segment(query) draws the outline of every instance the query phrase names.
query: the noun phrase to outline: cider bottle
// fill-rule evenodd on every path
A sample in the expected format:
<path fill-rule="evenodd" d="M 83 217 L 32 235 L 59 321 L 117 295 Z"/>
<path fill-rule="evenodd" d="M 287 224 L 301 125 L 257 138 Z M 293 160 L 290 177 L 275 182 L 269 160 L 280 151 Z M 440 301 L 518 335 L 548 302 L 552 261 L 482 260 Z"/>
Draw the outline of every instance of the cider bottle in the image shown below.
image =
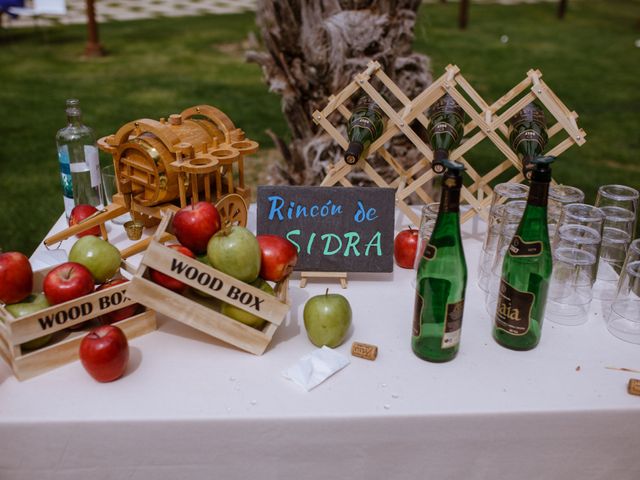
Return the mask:
<path fill-rule="evenodd" d="M 347 129 L 349 144 L 344 156 L 345 162 L 350 165 L 356 164 L 366 153 L 370 145 L 381 136 L 385 126 L 384 114 L 382 110 L 370 97 L 363 95 L 358 101 L 354 110 L 348 122 Z"/>

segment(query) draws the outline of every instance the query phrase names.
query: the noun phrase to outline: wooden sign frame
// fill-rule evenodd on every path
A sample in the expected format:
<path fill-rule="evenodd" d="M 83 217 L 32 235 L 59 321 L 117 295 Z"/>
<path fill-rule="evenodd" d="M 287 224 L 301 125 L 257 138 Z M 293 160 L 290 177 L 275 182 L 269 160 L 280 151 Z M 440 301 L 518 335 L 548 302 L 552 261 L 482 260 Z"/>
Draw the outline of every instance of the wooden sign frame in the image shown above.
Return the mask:
<path fill-rule="evenodd" d="M 364 157 L 355 165 L 349 165 L 343 160 L 331 166 L 321 186 L 332 186 L 338 183 L 344 186 L 353 186 L 346 176 L 355 168 L 362 169 L 377 186 L 396 188 L 396 204 L 416 226 L 421 222 L 419 216 L 406 202 L 413 193 L 426 203 L 435 201 L 422 187 L 436 176 L 431 167 L 433 152 L 426 142 L 422 140 L 410 126 L 415 119 L 427 128 L 429 121 L 425 113 L 431 105 L 444 95 L 449 94 L 464 110 L 470 119 L 464 129 L 465 141 L 450 153 L 450 158 L 465 164 L 466 174 L 472 181 L 461 189 L 461 201 L 471 207 L 461 217 L 462 223 L 479 214 L 485 218 L 493 191 L 489 183 L 505 171 L 515 168 L 516 172 L 510 181 L 519 182 L 524 178 L 521 172 L 521 161 L 508 143 L 509 130 L 507 122 L 525 106 L 536 99 L 544 105 L 555 121 L 550 123 L 547 132 L 550 139 L 557 135 L 565 134 L 565 138 L 558 142 L 544 154 L 558 156 L 576 143 L 579 147 L 585 143 L 586 132 L 577 125 L 578 114 L 568 109 L 542 79 L 542 73 L 538 70 L 529 70 L 526 77 L 494 103 L 490 104 L 483 99 L 462 75 L 456 65 L 447 65 L 444 74 L 411 101 L 385 73 L 378 62 L 372 60 L 363 72 L 355 75 L 354 80 L 338 93 L 330 97 L 327 106 L 321 111 L 316 110 L 313 114 L 313 121 L 320 126 L 345 150 L 349 141 L 327 118 L 337 110 L 346 120 L 352 115 L 346 105 L 357 91 L 362 90 L 378 104 L 388 118 L 384 133 L 370 146 L 368 156 L 377 153 L 397 172 L 397 177 L 390 182 L 386 181 Z M 468 152 L 487 137 L 505 157 L 494 168 L 484 175 L 480 175 L 464 157 Z M 423 157 L 409 168 L 405 169 L 384 146 L 392 137 L 399 134 L 405 135 Z M 373 77 L 377 78 L 397 99 L 403 106 L 397 112 L 371 83 Z"/>

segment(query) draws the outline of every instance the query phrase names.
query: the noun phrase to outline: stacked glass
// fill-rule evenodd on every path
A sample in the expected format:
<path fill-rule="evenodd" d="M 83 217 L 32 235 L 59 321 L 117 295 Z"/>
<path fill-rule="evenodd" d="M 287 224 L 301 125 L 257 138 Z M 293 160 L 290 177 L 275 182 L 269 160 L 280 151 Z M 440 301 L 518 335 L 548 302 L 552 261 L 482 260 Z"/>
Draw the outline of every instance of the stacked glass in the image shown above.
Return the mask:
<path fill-rule="evenodd" d="M 501 236 L 502 223 L 504 216 L 504 210 L 506 203 L 514 201 L 526 200 L 529 191 L 529 187 L 523 184 L 509 183 L 500 183 L 494 189 L 488 219 L 488 226 L 479 260 L 478 277 L 478 285 L 483 291 L 488 292 L 488 286 L 499 240 Z"/>
<path fill-rule="evenodd" d="M 587 316 L 593 297 L 593 286 L 597 274 L 598 260 L 600 253 L 605 216 L 601 209 L 587 204 L 577 203 L 564 206 L 562 210 L 552 244 L 554 267 L 549 289 L 545 318 L 556 323 L 567 325 L 579 325 L 587 321 Z"/>
<path fill-rule="evenodd" d="M 485 280 L 483 285 L 486 290 L 485 305 L 487 312 L 492 320 L 496 312 L 498 292 L 502 275 L 502 266 L 504 257 L 517 230 L 526 206 L 526 200 L 513 200 L 504 204 L 500 210 L 502 215 L 498 218 L 499 229 L 499 233 L 497 237 L 495 250 L 490 270 Z"/>
<path fill-rule="evenodd" d="M 578 188 L 566 185 L 550 185 L 549 190 L 548 213 L 548 223 L 549 237 L 553 239 L 558 224 L 559 224 L 561 214 L 564 207 L 569 204 L 580 203 L 584 203 L 585 194 Z"/>
<path fill-rule="evenodd" d="M 639 192 L 631 187 L 620 185 L 606 185 L 599 188 L 596 200 L 596 206 L 600 207 L 604 214 L 604 226 L 602 234 L 602 245 L 600 251 L 597 277 L 594 286 L 594 297 L 602 301 L 609 302 L 613 300 L 617 292 L 621 274 L 626 273 L 624 266 L 628 248 L 634 235 L 638 204 Z"/>

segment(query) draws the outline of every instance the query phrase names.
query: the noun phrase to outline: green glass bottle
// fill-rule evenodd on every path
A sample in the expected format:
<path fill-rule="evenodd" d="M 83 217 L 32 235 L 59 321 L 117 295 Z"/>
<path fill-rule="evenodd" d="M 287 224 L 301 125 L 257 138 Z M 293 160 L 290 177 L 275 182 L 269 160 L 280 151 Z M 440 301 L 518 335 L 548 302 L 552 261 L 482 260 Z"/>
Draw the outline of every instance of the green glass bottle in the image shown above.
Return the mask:
<path fill-rule="evenodd" d="M 427 129 L 427 139 L 434 153 L 434 158 L 432 164 L 432 168 L 434 172 L 439 174 L 444 172 L 445 168 L 442 161 L 449 158 L 449 153 L 459 145 L 463 137 L 465 121 L 466 116 L 464 111 L 450 95 L 447 94 L 442 97 L 429 108 L 428 113 L 429 123 Z"/>
<path fill-rule="evenodd" d="M 521 220 L 503 260 L 501 282 L 498 290 L 497 305 L 493 333 L 495 340 L 501 345 L 514 350 L 528 350 L 534 348 L 540 340 L 548 289 L 552 271 L 552 261 L 547 222 L 547 202 L 551 171 L 550 164 L 556 159 L 552 157 L 541 157 L 531 161 L 533 167 L 530 190 L 526 206 Z"/>
<path fill-rule="evenodd" d="M 532 160 L 541 156 L 548 141 L 548 136 L 546 128 L 546 121 L 543 109 L 537 103 L 533 102 L 526 106 L 515 115 L 511 119 L 509 123 L 510 128 L 509 139 L 512 149 L 520 156 L 522 163 L 522 173 L 527 179 L 531 179 L 532 164 Z"/>
<path fill-rule="evenodd" d="M 347 164 L 353 165 L 357 163 L 367 151 L 371 143 L 380 137 L 385 128 L 385 117 L 382 110 L 370 97 L 363 95 L 359 99 L 347 125 L 347 132 L 349 144 L 345 153 L 344 158 Z"/>
<path fill-rule="evenodd" d="M 467 275 L 467 271 L 460 231 L 459 206 L 460 191 L 462 184 L 463 165 L 443 158 L 443 164 L 446 170 L 443 180 L 439 211 L 435 226 L 418 267 L 412 336 L 412 349 L 419 358 L 434 362 L 445 362 L 454 358 L 459 349 Z"/>

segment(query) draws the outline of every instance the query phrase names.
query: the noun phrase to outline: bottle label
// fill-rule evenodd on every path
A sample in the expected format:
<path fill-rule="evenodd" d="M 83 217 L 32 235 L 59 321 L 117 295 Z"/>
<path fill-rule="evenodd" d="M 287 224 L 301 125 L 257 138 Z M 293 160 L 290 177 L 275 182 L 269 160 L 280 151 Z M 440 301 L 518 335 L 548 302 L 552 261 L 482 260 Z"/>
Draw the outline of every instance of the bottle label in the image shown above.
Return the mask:
<path fill-rule="evenodd" d="M 101 185 L 101 179 L 98 149 L 93 145 L 84 145 L 84 152 L 85 160 L 89 168 L 90 173 L 91 185 L 94 189 Z"/>
<path fill-rule="evenodd" d="M 546 141 L 540 132 L 532 129 L 529 129 L 522 131 L 515 136 L 512 141 L 512 147 L 515 151 L 519 151 L 520 144 L 524 142 L 536 142 L 539 146 L 539 151 L 542 151 L 545 145 L 546 145 Z"/>
<path fill-rule="evenodd" d="M 427 261 L 432 260 L 436 257 L 437 253 L 437 247 L 436 247 L 429 243 L 430 244 L 427 244 L 424 250 L 423 258 Z"/>
<path fill-rule="evenodd" d="M 525 335 L 529 330 L 532 307 L 535 300 L 535 294 L 518 290 L 512 286 L 503 279 L 501 279 L 497 302 L 497 308 L 495 320 L 496 328 L 500 329 L 512 335 L 518 336 Z"/>
<path fill-rule="evenodd" d="M 61 177 L 61 183 L 63 191 L 63 196 L 69 198 L 73 199 L 73 193 L 72 180 L 69 157 L 68 148 L 66 145 L 64 145 L 58 149 L 58 153 L 59 165 Z"/>
<path fill-rule="evenodd" d="M 444 325 L 444 332 L 441 344 L 441 348 L 453 348 L 459 344 L 461 335 L 461 329 L 464 305 L 464 298 L 458 302 L 449 304 L 447 306 L 446 315 Z"/>
<path fill-rule="evenodd" d="M 376 133 L 376 129 L 374 123 L 369 119 L 365 117 L 361 117 L 356 119 L 349 123 L 348 136 L 351 137 L 354 128 L 360 128 L 368 130 L 370 134 L 372 139 L 377 137 Z"/>
<path fill-rule="evenodd" d="M 435 123 L 429 132 L 429 137 L 433 137 L 435 135 L 442 135 L 442 134 L 451 136 L 453 144 L 457 144 L 459 136 L 458 130 L 448 122 L 443 121 Z M 433 147 L 433 143 L 430 139 L 430 143 Z"/>
<path fill-rule="evenodd" d="M 527 242 L 522 239 L 519 235 L 515 235 L 513 238 L 509 247 L 509 252 L 511 256 L 518 257 L 530 257 L 539 256 L 543 251 L 543 244 L 541 241 Z"/>
<path fill-rule="evenodd" d="M 510 121 L 511 125 L 516 128 L 523 123 L 527 123 L 531 122 L 536 123 L 542 126 L 542 128 L 546 129 L 546 119 L 543 110 L 534 103 L 530 103 L 512 117 Z"/>

